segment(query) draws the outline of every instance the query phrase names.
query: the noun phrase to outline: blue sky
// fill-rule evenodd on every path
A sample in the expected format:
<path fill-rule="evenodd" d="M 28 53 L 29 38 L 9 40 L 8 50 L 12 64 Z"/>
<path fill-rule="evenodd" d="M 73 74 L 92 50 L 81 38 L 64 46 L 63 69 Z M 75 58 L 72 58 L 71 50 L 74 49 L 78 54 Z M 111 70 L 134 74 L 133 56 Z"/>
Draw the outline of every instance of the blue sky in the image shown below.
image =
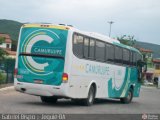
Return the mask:
<path fill-rule="evenodd" d="M 70 24 L 77 28 L 82 30 L 100 33 L 105 35 L 109 35 L 109 26 L 108 21 L 114 21 L 114 24 L 112 26 L 112 31 L 111 36 L 114 37 L 124 35 L 134 35 L 138 41 L 143 41 L 158 44 L 160 45 L 160 0 L 0 0 L 0 19 L 7 19 L 16 20 L 22 22 L 34 22 L 57 23 L 55 24 L 61 23 Z"/>

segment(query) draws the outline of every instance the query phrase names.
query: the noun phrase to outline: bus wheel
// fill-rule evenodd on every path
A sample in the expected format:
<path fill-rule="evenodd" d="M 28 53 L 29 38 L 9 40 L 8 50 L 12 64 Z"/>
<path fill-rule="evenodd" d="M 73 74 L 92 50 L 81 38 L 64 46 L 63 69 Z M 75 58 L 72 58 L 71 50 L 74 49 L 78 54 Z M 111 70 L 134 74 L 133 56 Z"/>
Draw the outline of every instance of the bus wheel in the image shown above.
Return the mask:
<path fill-rule="evenodd" d="M 84 105 L 89 106 L 90 106 L 94 103 L 95 95 L 95 87 L 94 89 L 93 84 L 90 88 L 88 95 L 89 96 L 85 99 L 84 99 L 83 103 L 84 101 Z"/>
<path fill-rule="evenodd" d="M 57 102 L 57 98 L 56 97 L 52 97 L 42 96 L 40 97 L 42 102 L 45 103 L 56 103 Z"/>
<path fill-rule="evenodd" d="M 127 104 L 131 102 L 133 97 L 133 90 L 131 88 L 128 92 L 128 93 L 127 97 L 121 98 L 120 99 L 121 102 Z"/>

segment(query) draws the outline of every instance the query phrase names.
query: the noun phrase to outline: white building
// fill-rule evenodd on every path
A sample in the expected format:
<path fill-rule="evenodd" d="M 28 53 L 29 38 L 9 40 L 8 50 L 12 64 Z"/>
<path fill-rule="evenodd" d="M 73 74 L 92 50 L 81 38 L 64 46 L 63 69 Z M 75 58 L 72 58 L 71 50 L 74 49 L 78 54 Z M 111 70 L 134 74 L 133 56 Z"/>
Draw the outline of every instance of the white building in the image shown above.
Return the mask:
<path fill-rule="evenodd" d="M 4 43 L 0 45 L 1 48 L 4 48 L 8 50 L 11 50 L 11 46 L 12 42 L 9 35 L 8 34 L 4 34 L 0 33 L 0 37 L 4 37 L 5 39 Z"/>
<path fill-rule="evenodd" d="M 15 51 L 11 51 L 12 40 L 11 39 L 9 35 L 8 34 L 0 33 L 0 37 L 4 37 L 5 39 L 4 43 L 0 44 L 0 48 L 4 49 L 8 54 L 9 57 L 15 58 L 16 54 L 16 52 Z"/>

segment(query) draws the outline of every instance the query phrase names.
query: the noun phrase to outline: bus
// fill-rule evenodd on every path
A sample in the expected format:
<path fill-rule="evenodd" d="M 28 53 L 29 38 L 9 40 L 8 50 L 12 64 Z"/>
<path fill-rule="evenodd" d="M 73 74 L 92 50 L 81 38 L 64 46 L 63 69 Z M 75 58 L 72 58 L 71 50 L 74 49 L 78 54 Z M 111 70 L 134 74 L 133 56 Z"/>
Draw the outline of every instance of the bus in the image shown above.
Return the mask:
<path fill-rule="evenodd" d="M 21 27 L 19 36 L 17 52 L 15 69 L 14 74 L 14 82 L 15 90 L 28 94 L 33 95 L 40 96 L 42 102 L 47 103 L 56 103 L 58 99 L 65 98 L 77 101 L 83 103 L 83 105 L 89 106 L 93 104 L 96 99 L 119 99 L 123 103 L 130 103 L 133 97 L 138 97 L 140 92 L 142 67 L 138 63 L 142 57 L 141 53 L 136 49 L 132 47 L 121 44 L 119 41 L 97 33 L 91 32 L 87 32 L 79 30 L 71 26 L 64 25 L 44 24 L 25 24 Z"/>

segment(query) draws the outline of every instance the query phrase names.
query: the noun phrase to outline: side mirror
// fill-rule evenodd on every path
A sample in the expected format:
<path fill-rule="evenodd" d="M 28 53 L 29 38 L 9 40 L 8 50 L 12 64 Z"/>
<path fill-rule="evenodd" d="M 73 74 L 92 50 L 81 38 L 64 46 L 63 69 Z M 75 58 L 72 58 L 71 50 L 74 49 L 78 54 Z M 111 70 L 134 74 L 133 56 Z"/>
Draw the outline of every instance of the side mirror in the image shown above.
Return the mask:
<path fill-rule="evenodd" d="M 143 67 L 143 72 L 147 72 L 147 66 L 146 63 Z"/>
<path fill-rule="evenodd" d="M 138 60 L 140 61 L 137 61 L 138 75 L 138 81 L 141 82 L 142 82 L 142 80 L 144 76 L 144 74 L 142 74 L 147 72 L 147 66 L 146 62 L 141 61 L 143 60 Z"/>
<path fill-rule="evenodd" d="M 142 72 L 146 72 L 147 70 L 147 66 L 146 62 L 144 62 L 141 60 L 140 59 L 137 63 L 137 66 L 141 68 L 142 70 Z"/>

